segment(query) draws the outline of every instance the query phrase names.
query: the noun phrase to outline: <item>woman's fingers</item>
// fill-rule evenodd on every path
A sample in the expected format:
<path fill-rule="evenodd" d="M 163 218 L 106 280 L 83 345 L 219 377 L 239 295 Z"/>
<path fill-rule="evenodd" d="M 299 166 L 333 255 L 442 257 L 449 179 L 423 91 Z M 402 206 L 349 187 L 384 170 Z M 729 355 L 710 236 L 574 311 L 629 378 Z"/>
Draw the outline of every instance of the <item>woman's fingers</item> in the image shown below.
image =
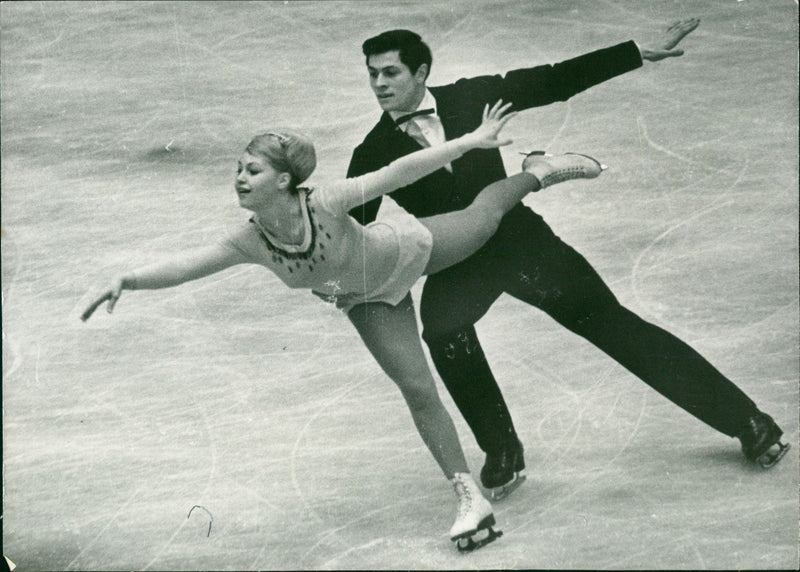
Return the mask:
<path fill-rule="evenodd" d="M 513 104 L 512 102 L 509 102 L 501 106 L 498 111 L 498 117 L 504 117 Z M 502 102 L 502 100 L 501 99 L 498 103 Z"/>
<path fill-rule="evenodd" d="M 115 305 L 120 297 L 122 292 L 122 280 L 117 280 L 114 287 L 109 294 L 111 294 L 107 310 L 109 314 L 112 313 Z"/>
<path fill-rule="evenodd" d="M 80 317 L 83 322 L 87 321 L 98 307 L 103 303 L 108 300 L 110 300 L 112 296 L 112 292 L 108 291 L 89 305 Z"/>
<path fill-rule="evenodd" d="M 516 116 L 519 113 L 515 111 L 513 112 L 506 114 L 508 115 L 503 116 L 499 123 L 499 126 L 502 127 L 510 120 Z"/>
<path fill-rule="evenodd" d="M 109 298 L 109 302 L 107 307 L 107 311 L 109 314 L 113 312 L 115 306 L 119 298 L 119 295 L 116 295 L 110 294 Z"/>
<path fill-rule="evenodd" d="M 484 118 L 499 119 L 503 117 L 504 115 L 513 104 L 514 103 L 510 102 L 503 104 L 503 100 L 501 99 L 494 104 L 488 114 L 484 113 Z M 488 108 L 488 103 L 486 107 Z"/>

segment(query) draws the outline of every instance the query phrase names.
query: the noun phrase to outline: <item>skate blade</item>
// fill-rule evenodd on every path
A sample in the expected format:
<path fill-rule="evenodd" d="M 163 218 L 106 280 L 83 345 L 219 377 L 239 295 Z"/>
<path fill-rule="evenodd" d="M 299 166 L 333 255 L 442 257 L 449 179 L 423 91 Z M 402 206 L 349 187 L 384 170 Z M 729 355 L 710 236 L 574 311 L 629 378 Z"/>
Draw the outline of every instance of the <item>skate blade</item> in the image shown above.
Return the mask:
<path fill-rule="evenodd" d="M 758 459 L 758 464 L 763 468 L 767 469 L 772 467 L 779 462 L 790 448 L 790 444 L 783 444 L 779 440 L 777 444 L 778 448 L 777 450 L 772 449 L 761 455 Z"/>
<path fill-rule="evenodd" d="M 474 529 L 468 530 L 451 537 L 451 540 L 455 542 L 473 536 L 482 530 L 488 529 L 492 527 L 497 523 L 492 512 L 480 521 Z"/>
<path fill-rule="evenodd" d="M 503 533 L 501 530 L 495 531 L 491 525 L 483 529 L 480 529 L 475 533 L 470 536 L 456 539 L 454 541 L 459 552 L 465 553 L 477 550 L 501 537 Z"/>
<path fill-rule="evenodd" d="M 526 476 L 518 473 L 515 473 L 512 481 L 505 485 L 498 487 L 492 489 L 490 495 L 492 501 L 498 501 L 504 499 L 520 486 L 526 479 Z"/>

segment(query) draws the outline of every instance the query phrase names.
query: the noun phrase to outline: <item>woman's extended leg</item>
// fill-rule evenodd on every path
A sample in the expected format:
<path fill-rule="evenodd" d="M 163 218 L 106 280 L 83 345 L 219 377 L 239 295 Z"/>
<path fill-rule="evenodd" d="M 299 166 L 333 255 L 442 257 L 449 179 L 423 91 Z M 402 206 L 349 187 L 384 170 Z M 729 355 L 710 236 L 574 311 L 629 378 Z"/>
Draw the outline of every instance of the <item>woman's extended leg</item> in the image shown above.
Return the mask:
<path fill-rule="evenodd" d="M 523 163 L 523 172 L 493 183 L 484 188 L 467 208 L 457 211 L 419 219 L 433 234 L 433 249 L 424 274 L 434 274 L 465 259 L 486 243 L 496 231 L 502 218 L 529 193 L 567 180 L 596 178 L 606 167 L 589 156 L 573 153 L 555 156 L 545 155 L 540 152 L 529 153 Z"/>
<path fill-rule="evenodd" d="M 447 478 L 452 479 L 456 473 L 465 473 L 469 472 L 453 421 L 441 402 L 421 344 L 411 295 L 409 294 L 395 307 L 384 303 L 373 303 L 358 305 L 351 309 L 348 315 L 367 347 L 384 371 L 398 386 L 404 397 L 420 435 Z"/>
<path fill-rule="evenodd" d="M 496 231 L 503 216 L 529 193 L 540 189 L 540 183 L 536 176 L 523 172 L 493 183 L 484 188 L 469 206 L 461 210 L 419 219 L 433 234 L 433 248 L 424 274 L 433 274 L 457 263 L 471 255 L 487 242 Z"/>

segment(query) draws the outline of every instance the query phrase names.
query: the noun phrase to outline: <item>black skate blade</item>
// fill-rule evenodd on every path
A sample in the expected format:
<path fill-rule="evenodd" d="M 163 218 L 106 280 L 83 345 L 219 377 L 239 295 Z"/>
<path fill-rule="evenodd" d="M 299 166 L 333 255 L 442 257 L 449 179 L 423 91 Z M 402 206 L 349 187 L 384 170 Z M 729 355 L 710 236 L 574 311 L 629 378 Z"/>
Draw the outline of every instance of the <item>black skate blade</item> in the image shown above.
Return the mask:
<path fill-rule="evenodd" d="M 779 441 L 775 444 L 778 446 L 778 450 L 770 449 L 758 458 L 758 462 L 761 467 L 767 469 L 771 468 L 779 462 L 790 448 L 790 444 L 784 444 Z"/>
<path fill-rule="evenodd" d="M 495 531 L 491 526 L 479 530 L 469 537 L 463 537 L 455 540 L 458 551 L 463 553 L 472 552 L 479 549 L 501 537 L 503 535 L 503 531 Z M 485 532 L 487 534 L 476 540 L 476 536 Z"/>
<path fill-rule="evenodd" d="M 455 536 L 451 537 L 451 540 L 455 542 L 476 535 L 479 531 L 490 528 L 496 524 L 496 522 L 493 512 L 479 522 L 476 528 L 474 529 L 463 532 Z"/>
<path fill-rule="evenodd" d="M 501 500 L 509 496 L 514 491 L 526 480 L 526 476 L 516 472 L 512 481 L 505 485 L 493 488 L 490 493 L 491 501 L 497 501 Z"/>

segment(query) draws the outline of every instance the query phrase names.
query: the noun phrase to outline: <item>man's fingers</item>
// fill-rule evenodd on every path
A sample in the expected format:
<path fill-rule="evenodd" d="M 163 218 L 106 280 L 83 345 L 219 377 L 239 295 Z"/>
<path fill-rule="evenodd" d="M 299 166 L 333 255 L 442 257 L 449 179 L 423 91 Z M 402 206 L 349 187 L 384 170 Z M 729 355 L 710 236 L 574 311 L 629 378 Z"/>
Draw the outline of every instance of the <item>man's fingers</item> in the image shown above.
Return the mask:
<path fill-rule="evenodd" d="M 670 50 L 676 46 L 683 38 L 697 28 L 700 22 L 699 18 L 692 18 L 692 19 L 673 22 L 667 29 L 668 38 L 665 41 L 662 48 L 666 50 Z"/>
<path fill-rule="evenodd" d="M 684 52 L 682 49 L 674 49 L 672 50 L 662 50 L 654 53 L 655 59 L 658 60 L 673 57 L 683 56 Z"/>

